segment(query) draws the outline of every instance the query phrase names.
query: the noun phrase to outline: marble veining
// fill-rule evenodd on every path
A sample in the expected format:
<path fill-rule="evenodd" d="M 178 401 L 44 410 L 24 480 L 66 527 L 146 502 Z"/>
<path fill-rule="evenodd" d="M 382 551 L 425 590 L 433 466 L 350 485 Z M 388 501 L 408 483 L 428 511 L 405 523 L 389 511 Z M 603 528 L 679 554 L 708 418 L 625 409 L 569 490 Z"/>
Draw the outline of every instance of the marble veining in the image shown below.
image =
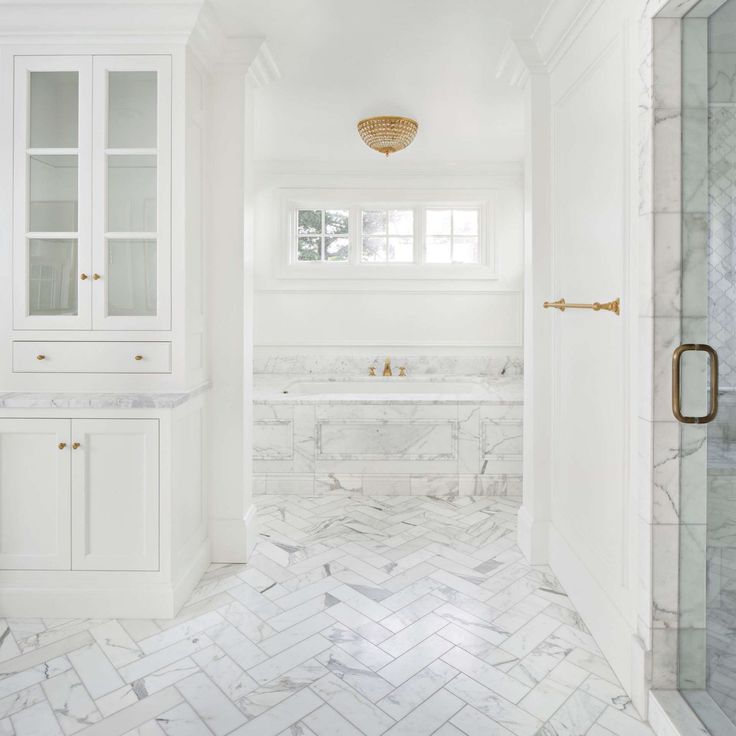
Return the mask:
<path fill-rule="evenodd" d="M 521 494 L 522 450 L 522 382 L 518 379 L 484 380 L 476 378 L 470 385 L 480 391 L 472 395 L 441 393 L 352 394 L 339 392 L 319 394 L 281 393 L 284 386 L 294 386 L 309 379 L 281 374 L 257 377 L 254 411 L 254 492 L 273 494 L 330 494 L 345 491 L 367 495 L 438 495 L 442 496 L 487 495 L 512 496 Z M 433 384 L 464 385 L 455 377 L 440 376 L 421 382 L 422 388 Z M 374 387 L 377 379 L 365 378 L 361 382 Z M 349 378 L 351 388 L 361 383 L 359 379 Z M 388 381 L 408 381 L 397 377 Z"/>
<path fill-rule="evenodd" d="M 209 383 L 205 383 L 189 391 L 173 393 L 160 392 L 142 393 L 72 393 L 11 392 L 0 394 L 0 408 L 11 409 L 51 408 L 72 409 L 173 409 L 209 389 Z"/>
<path fill-rule="evenodd" d="M 493 498 L 364 497 L 344 494 L 340 497 L 276 496 L 258 498 L 261 534 L 248 564 L 212 565 L 179 615 L 171 620 L 84 620 L 16 619 L 0 622 L 0 734 L 12 736 L 205 736 L 459 736 L 489 734 L 524 736 L 651 736 L 558 581 L 547 568 L 528 566 L 515 543 L 518 500 Z"/>

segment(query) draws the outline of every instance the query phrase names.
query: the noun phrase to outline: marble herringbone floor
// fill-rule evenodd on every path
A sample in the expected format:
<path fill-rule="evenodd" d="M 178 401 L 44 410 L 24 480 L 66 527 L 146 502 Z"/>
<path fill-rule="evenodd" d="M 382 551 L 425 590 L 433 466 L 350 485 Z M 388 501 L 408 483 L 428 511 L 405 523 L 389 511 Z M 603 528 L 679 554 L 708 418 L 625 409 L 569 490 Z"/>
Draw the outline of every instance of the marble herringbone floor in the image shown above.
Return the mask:
<path fill-rule="evenodd" d="M 204 734 L 247 736 L 537 736 L 650 736 L 564 592 L 549 572 L 525 565 L 515 544 L 515 500 L 498 498 L 358 497 L 259 497 L 262 537 L 250 565 L 213 567 L 176 620 L 0 620 L 0 736 L 57 736 L 64 733 L 91 736 L 197 736 Z"/>

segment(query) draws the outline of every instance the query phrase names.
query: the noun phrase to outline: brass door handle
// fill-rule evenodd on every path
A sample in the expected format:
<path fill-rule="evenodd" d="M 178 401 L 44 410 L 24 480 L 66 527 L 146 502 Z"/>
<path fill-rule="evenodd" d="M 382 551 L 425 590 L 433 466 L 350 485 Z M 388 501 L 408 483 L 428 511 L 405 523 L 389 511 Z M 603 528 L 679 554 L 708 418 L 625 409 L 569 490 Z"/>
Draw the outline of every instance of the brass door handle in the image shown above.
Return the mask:
<path fill-rule="evenodd" d="M 679 422 L 687 424 L 707 424 L 714 420 L 718 412 L 719 361 L 717 352 L 710 346 L 706 344 L 682 344 L 675 349 L 672 360 L 672 410 L 675 417 Z M 681 403 L 681 364 L 683 353 L 690 352 L 705 352 L 710 358 L 710 390 L 709 411 L 705 416 L 696 417 L 683 415 Z"/>
<path fill-rule="evenodd" d="M 77 449 L 81 446 L 79 442 L 73 442 L 72 445 L 72 449 L 76 450 Z"/>
<path fill-rule="evenodd" d="M 94 273 L 92 278 L 96 281 L 97 280 L 101 279 L 101 275 L 97 273 Z"/>
<path fill-rule="evenodd" d="M 88 279 L 89 278 L 87 274 L 85 273 L 81 273 L 80 275 L 80 279 L 83 280 L 83 281 Z"/>
<path fill-rule="evenodd" d="M 58 449 L 62 450 L 66 448 L 67 444 L 65 442 L 61 442 L 59 443 L 58 444 Z"/>
<path fill-rule="evenodd" d="M 567 303 L 564 298 L 554 302 L 544 302 L 543 306 L 545 309 L 552 308 L 557 309 L 563 313 L 566 309 L 587 309 L 595 311 L 607 311 L 620 316 L 620 298 L 608 302 L 580 303 Z"/>

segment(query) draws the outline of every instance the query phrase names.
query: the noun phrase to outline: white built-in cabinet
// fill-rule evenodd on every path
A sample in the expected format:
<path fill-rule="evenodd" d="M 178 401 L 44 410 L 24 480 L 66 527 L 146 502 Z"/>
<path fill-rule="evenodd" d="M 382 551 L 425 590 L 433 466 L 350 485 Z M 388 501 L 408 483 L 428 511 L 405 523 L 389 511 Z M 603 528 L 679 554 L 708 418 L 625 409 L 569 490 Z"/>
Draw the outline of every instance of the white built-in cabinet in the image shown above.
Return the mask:
<path fill-rule="evenodd" d="M 0 569 L 128 570 L 135 571 L 157 570 L 159 560 L 159 424 L 157 419 L 82 419 L 0 418 Z"/>
<path fill-rule="evenodd" d="M 209 563 L 208 525 L 204 473 L 206 365 L 204 266 L 208 69 L 179 36 L 169 42 L 107 41 L 90 38 L 87 43 L 0 43 L 0 84 L 6 104 L 0 107 L 0 315 L 0 549 L 0 616 L 164 617 L 176 614 Z"/>
<path fill-rule="evenodd" d="M 14 328 L 42 330 L 168 330 L 171 326 L 171 64 L 169 56 L 135 56 L 78 55 L 72 56 L 16 56 L 14 67 L 14 237 L 13 254 Z"/>

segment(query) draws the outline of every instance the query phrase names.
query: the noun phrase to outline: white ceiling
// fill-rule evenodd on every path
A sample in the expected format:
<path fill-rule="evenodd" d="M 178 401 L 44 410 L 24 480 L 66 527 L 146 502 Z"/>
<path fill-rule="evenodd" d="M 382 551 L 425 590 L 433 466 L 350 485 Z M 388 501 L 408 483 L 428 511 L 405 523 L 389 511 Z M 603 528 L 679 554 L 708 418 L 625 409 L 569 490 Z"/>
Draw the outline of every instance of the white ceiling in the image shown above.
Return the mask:
<path fill-rule="evenodd" d="M 417 118 L 421 127 L 412 147 L 394 156 L 404 164 L 443 162 L 458 164 L 521 160 L 523 153 L 523 94 L 494 78 L 499 56 L 509 35 L 530 33 L 549 0 L 215 0 L 217 12 L 230 34 L 264 36 L 282 73 L 281 79 L 256 93 L 256 155 L 259 160 L 359 163 L 374 155 L 360 140 L 354 126 L 361 117 L 383 114 L 398 114 Z"/>

